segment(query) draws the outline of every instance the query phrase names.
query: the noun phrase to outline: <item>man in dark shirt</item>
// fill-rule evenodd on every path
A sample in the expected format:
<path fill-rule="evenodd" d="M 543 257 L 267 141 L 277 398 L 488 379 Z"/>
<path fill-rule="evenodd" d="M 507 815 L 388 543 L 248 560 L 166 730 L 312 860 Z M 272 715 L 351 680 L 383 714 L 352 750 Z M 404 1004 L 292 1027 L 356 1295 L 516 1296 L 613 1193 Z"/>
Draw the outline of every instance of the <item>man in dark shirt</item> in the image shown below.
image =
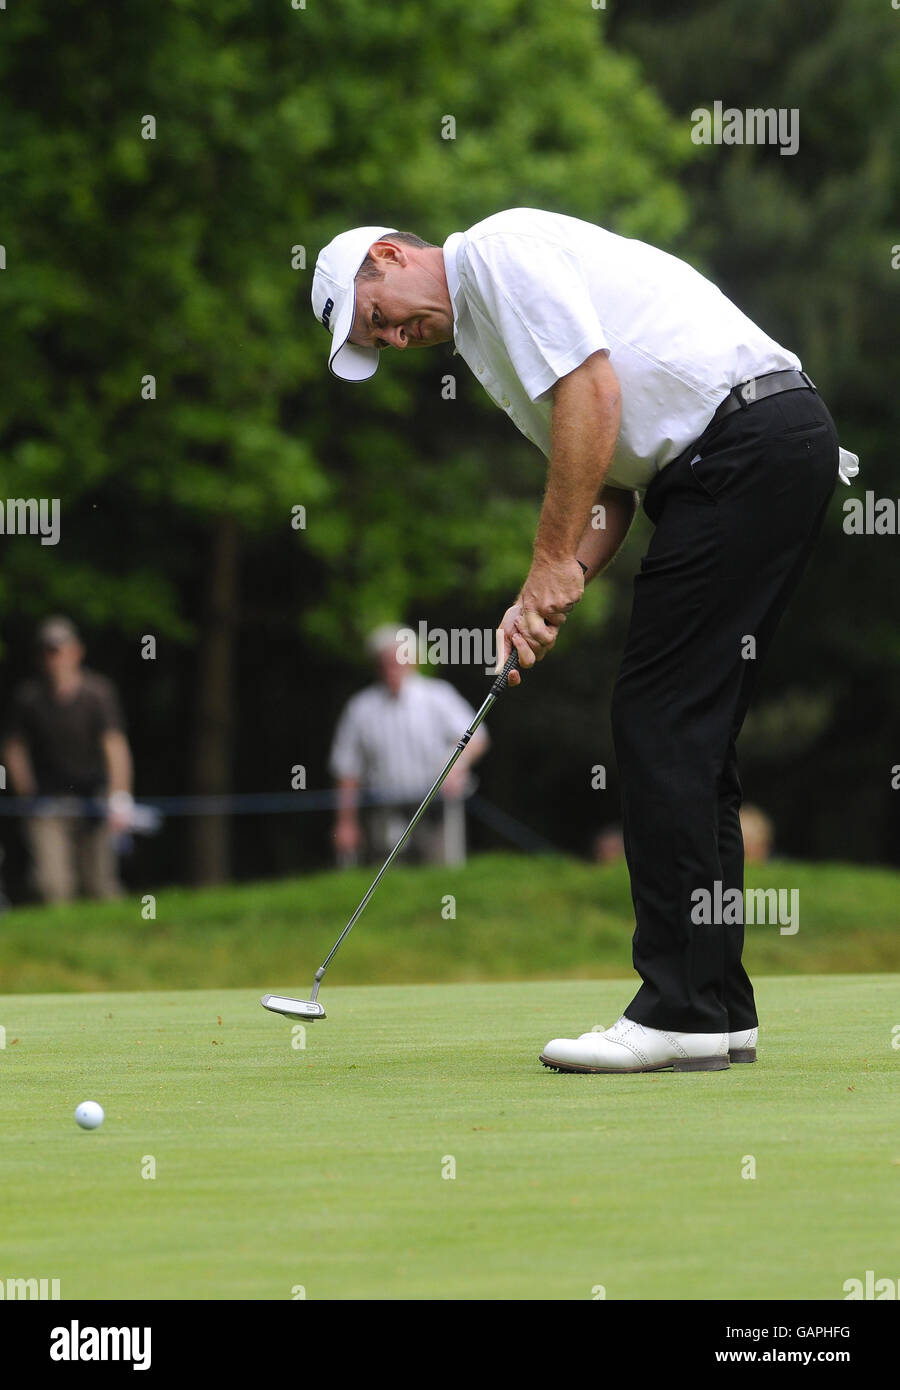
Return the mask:
<path fill-rule="evenodd" d="M 120 894 L 112 838 L 131 824 L 131 755 L 115 688 L 109 680 L 82 667 L 84 648 L 71 621 L 56 616 L 43 623 L 37 635 L 41 676 L 23 683 L 14 694 L 3 753 L 13 789 L 18 795 L 41 798 L 26 822 L 37 891 L 45 902 L 71 901 L 80 887 L 86 896 L 106 899 Z M 77 813 L 85 798 L 105 799 L 106 816 L 85 818 Z"/>

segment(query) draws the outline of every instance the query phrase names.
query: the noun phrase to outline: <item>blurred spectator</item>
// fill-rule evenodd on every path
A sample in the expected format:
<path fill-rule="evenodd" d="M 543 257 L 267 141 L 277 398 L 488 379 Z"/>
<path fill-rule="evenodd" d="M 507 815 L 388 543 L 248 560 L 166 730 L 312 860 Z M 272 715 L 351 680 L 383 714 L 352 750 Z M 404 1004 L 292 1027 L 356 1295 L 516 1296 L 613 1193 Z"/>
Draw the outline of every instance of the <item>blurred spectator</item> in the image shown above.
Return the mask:
<path fill-rule="evenodd" d="M 350 699 L 339 721 L 332 746 L 330 764 L 340 794 L 333 839 L 340 863 L 354 863 L 363 851 L 370 860 L 382 860 L 389 854 L 476 712 L 449 682 L 420 676 L 413 665 L 398 658 L 397 625 L 377 628 L 367 642 L 379 679 Z M 441 792 L 408 841 L 403 854 L 422 863 L 456 863 L 465 859 L 465 825 L 462 799 L 468 790 L 470 768 L 488 748 L 488 735 L 481 726 L 448 776 Z M 367 808 L 361 824 L 358 799 L 361 790 L 389 798 L 394 804 Z"/>
<path fill-rule="evenodd" d="M 772 849 L 774 829 L 771 819 L 757 806 L 748 803 L 740 809 L 740 820 L 744 846 L 744 863 L 764 863 L 768 861 Z"/>
<path fill-rule="evenodd" d="M 612 824 L 604 827 L 596 834 L 593 845 L 593 861 L 600 864 L 608 864 L 617 862 L 624 859 L 624 842 L 621 824 Z"/>
<path fill-rule="evenodd" d="M 24 823 L 31 852 L 35 889 L 45 902 L 70 901 L 80 889 L 89 898 L 112 898 L 120 894 L 112 837 L 128 829 L 131 819 L 131 756 L 115 687 L 105 678 L 82 667 L 84 650 L 74 625 L 64 617 L 46 619 L 37 634 L 40 675 L 23 683 L 14 694 L 2 752 L 13 790 L 20 796 L 41 798 Z M 88 818 L 70 813 L 80 807 L 83 798 L 106 798 L 105 816 Z"/>

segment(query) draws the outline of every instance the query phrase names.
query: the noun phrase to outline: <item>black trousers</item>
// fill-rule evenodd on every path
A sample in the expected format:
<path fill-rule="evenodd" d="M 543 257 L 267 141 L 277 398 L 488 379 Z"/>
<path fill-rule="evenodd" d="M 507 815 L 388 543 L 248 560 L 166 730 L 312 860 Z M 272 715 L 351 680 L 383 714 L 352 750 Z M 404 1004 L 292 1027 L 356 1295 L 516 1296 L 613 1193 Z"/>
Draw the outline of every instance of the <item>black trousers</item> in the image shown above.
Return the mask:
<path fill-rule="evenodd" d="M 697 925 L 692 919 L 695 889 L 743 889 L 743 846 L 739 817 L 741 798 L 735 744 L 775 629 L 809 558 L 837 480 L 839 440 L 831 417 L 817 392 L 800 389 L 758 401 L 707 429 L 698 441 L 659 473 L 645 493 L 644 507 L 656 529 L 635 581 L 632 617 L 612 705 L 612 723 L 623 801 L 623 830 L 636 921 L 632 961 L 643 982 L 625 1016 L 649 1027 L 695 1033 L 747 1029 L 758 1022 L 752 987 L 742 963 L 743 925 Z"/>

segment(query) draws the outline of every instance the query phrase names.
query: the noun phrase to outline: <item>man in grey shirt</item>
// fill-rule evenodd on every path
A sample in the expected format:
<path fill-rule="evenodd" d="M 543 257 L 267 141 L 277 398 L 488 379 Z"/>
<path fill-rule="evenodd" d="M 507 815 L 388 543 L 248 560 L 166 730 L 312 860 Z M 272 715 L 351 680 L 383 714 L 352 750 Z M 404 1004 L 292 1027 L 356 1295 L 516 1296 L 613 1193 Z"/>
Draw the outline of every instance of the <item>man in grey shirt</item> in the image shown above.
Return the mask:
<path fill-rule="evenodd" d="M 474 710 L 448 681 L 420 676 L 412 664 L 402 659 L 395 626 L 385 625 L 371 633 L 368 644 L 379 679 L 351 698 L 341 715 L 332 745 L 330 765 L 338 787 L 339 802 L 334 831 L 334 845 L 340 861 L 354 861 L 365 845 L 369 859 L 383 859 L 388 855 L 452 749 L 474 716 Z M 463 804 L 471 768 L 488 748 L 488 734 L 482 726 L 475 734 L 443 785 L 442 796 L 414 832 L 403 852 L 409 859 L 432 863 L 460 862 L 465 853 Z M 373 793 L 385 802 L 368 808 L 366 835 L 359 814 L 360 790 Z"/>

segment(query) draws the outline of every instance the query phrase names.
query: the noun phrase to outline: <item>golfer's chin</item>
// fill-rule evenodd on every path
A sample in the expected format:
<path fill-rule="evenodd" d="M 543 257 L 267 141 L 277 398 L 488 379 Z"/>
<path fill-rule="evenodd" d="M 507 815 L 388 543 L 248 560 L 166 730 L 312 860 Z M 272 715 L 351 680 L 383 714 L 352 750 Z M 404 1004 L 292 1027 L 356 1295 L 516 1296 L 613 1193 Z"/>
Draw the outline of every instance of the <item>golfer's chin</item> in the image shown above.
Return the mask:
<path fill-rule="evenodd" d="M 430 347 L 446 343 L 452 339 L 452 328 L 442 323 L 434 323 L 427 326 L 423 324 L 420 330 L 422 334 L 421 339 L 413 338 L 410 342 L 410 346 L 416 348 Z"/>
<path fill-rule="evenodd" d="M 413 321 L 410 332 L 408 329 L 408 346 L 412 348 L 430 347 L 445 343 L 452 338 L 453 320 L 441 310 L 425 310 L 417 320 Z"/>

